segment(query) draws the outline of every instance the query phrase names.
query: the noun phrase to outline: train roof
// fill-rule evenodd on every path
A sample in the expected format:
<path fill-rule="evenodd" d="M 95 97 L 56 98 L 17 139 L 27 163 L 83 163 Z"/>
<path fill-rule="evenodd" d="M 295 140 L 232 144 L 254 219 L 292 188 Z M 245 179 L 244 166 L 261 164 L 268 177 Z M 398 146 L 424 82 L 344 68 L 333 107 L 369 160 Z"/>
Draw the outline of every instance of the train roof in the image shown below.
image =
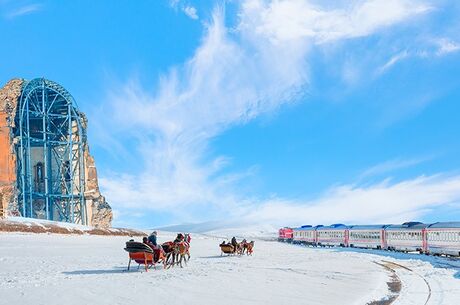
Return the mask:
<path fill-rule="evenodd" d="M 380 225 L 353 225 L 349 226 L 349 229 L 352 230 L 376 230 L 383 229 L 391 225 L 385 224 L 384 225 L 378 224 Z"/>
<path fill-rule="evenodd" d="M 419 222 L 407 222 L 400 225 L 390 225 L 386 227 L 386 230 L 404 230 L 408 229 L 421 230 L 427 227 L 429 225 Z"/>
<path fill-rule="evenodd" d="M 296 228 L 292 229 L 295 231 L 307 231 L 316 230 L 318 228 L 325 227 L 322 225 L 318 225 L 314 226 L 308 225 L 303 225 L 303 226 Z"/>
<path fill-rule="evenodd" d="M 430 228 L 460 228 L 460 222 L 437 222 L 435 223 L 431 224 L 427 227 Z"/>
<path fill-rule="evenodd" d="M 318 228 L 318 230 L 331 230 L 342 229 L 346 229 L 349 227 L 343 224 L 333 224 L 329 226 L 323 226 Z"/>

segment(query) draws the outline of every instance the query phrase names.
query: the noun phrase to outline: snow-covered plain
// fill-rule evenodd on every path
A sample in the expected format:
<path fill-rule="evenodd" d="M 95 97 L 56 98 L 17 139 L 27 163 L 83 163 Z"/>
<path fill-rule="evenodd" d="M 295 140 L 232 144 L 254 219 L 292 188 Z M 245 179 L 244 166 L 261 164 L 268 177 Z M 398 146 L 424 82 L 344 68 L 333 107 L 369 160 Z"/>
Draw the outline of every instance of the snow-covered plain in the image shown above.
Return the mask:
<path fill-rule="evenodd" d="M 143 269 L 126 271 L 128 256 L 123 249 L 127 237 L 75 235 L 0 233 L 0 304 L 169 304 L 285 304 L 364 305 L 375 300 L 380 300 L 389 294 L 387 283 L 391 275 L 391 271 L 376 263 L 395 262 L 411 269 L 393 268 L 402 282 L 401 293 L 393 304 L 418 304 L 423 305 L 428 296 L 427 281 L 431 289 L 431 295 L 428 304 L 456 305 L 460 299 L 460 263 L 456 261 L 423 257 L 420 261 L 417 256 L 394 254 L 383 256 L 375 254 L 384 252 L 354 251 L 335 249 L 315 249 L 267 241 L 255 241 L 255 255 L 239 257 L 220 256 L 219 239 L 194 233 L 191 246 L 192 258 L 183 269 L 179 268 L 150 270 L 147 274 Z M 160 232 L 158 239 L 162 242 L 174 238 L 171 233 Z"/>

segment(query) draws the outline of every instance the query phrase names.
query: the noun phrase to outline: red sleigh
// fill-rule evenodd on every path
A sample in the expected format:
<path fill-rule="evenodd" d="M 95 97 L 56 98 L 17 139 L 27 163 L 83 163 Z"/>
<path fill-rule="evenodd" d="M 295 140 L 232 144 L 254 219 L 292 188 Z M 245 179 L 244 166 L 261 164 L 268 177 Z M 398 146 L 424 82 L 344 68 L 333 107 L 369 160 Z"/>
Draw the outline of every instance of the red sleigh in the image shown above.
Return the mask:
<path fill-rule="evenodd" d="M 163 251 L 159 249 L 152 249 L 149 245 L 138 242 L 130 241 L 126 243 L 125 250 L 129 253 L 129 257 L 128 270 L 130 270 L 130 265 L 133 259 L 138 265 L 139 270 L 140 265 L 144 265 L 147 273 L 148 269 L 155 266 L 155 264 L 163 264 L 164 268 L 166 264 L 166 259 Z"/>

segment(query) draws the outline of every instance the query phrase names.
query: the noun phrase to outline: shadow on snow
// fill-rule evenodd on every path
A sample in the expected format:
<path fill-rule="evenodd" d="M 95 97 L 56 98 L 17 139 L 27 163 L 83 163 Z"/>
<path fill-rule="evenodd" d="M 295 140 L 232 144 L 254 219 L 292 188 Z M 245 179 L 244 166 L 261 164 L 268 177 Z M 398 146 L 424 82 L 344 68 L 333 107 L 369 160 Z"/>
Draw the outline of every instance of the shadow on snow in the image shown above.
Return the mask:
<path fill-rule="evenodd" d="M 61 272 L 66 275 L 91 275 L 112 274 L 134 273 L 139 272 L 145 272 L 145 268 L 141 265 L 139 269 L 138 269 L 137 265 L 133 265 L 128 272 L 126 265 L 125 267 L 113 267 L 113 269 L 104 269 L 82 270 L 67 271 Z M 149 270 L 162 270 L 164 269 L 160 266 L 157 266 L 149 268 Z M 157 268 L 160 267 L 162 268 Z"/>

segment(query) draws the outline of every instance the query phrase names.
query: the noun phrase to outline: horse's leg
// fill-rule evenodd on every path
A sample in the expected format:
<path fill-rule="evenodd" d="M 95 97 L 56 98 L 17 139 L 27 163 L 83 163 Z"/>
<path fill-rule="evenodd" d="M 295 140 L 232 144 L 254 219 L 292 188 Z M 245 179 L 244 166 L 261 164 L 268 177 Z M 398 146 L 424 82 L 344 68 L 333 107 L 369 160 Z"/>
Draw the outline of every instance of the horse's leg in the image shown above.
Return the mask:
<path fill-rule="evenodd" d="M 172 267 L 174 262 L 174 259 L 173 254 L 174 253 L 170 252 L 169 251 L 167 261 L 168 269 Z"/>
<path fill-rule="evenodd" d="M 170 253 L 171 259 L 169 266 L 170 268 L 174 267 L 175 260 L 175 256 L 174 252 L 172 252 Z"/>
<path fill-rule="evenodd" d="M 175 261 L 176 263 L 174 264 L 179 265 L 180 263 L 180 258 L 179 253 L 176 253 L 175 256 Z"/>

